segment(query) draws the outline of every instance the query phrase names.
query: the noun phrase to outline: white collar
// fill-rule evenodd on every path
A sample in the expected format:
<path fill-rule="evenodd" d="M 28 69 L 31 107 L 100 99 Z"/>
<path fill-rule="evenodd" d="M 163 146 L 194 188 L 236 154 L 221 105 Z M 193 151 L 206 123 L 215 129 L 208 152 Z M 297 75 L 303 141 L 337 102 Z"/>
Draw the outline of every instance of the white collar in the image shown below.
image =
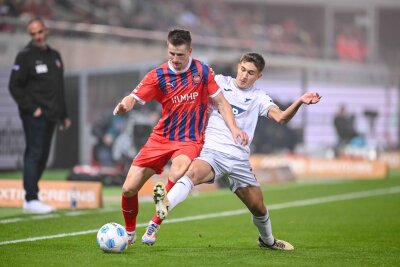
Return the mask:
<path fill-rule="evenodd" d="M 190 67 L 192 62 L 192 58 L 190 56 L 189 59 L 187 67 L 184 69 L 179 71 L 175 69 L 172 65 L 168 59 L 168 66 L 174 73 L 179 74 L 186 72 Z"/>
<path fill-rule="evenodd" d="M 251 86 L 247 88 L 242 88 L 238 87 L 238 86 L 236 82 L 236 78 L 231 80 L 233 80 L 233 83 L 234 87 L 241 91 L 250 91 L 252 88 L 253 90 L 254 84 Z"/>

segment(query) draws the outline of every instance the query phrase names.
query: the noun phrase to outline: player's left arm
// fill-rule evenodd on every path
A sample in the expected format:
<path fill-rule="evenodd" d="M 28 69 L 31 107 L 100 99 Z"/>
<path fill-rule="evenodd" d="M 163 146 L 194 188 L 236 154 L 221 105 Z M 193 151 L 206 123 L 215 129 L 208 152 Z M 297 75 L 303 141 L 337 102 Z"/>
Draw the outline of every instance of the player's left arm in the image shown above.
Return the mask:
<path fill-rule="evenodd" d="M 307 92 L 291 104 L 288 108 L 283 111 L 278 107 L 277 106 L 273 106 L 269 109 L 268 114 L 268 118 L 272 119 L 281 124 L 285 124 L 289 122 L 294 116 L 297 112 L 303 103 L 308 105 L 317 103 L 320 101 L 321 97 L 318 93 L 314 92 Z"/>
<path fill-rule="evenodd" d="M 248 138 L 249 140 L 247 133 L 238 128 L 235 121 L 231 106 L 228 102 L 224 96 L 222 92 L 221 92 L 212 98 L 219 111 L 232 133 L 234 140 L 235 144 L 237 144 L 239 139 L 240 144 L 243 145 L 247 145 L 248 143 Z"/>

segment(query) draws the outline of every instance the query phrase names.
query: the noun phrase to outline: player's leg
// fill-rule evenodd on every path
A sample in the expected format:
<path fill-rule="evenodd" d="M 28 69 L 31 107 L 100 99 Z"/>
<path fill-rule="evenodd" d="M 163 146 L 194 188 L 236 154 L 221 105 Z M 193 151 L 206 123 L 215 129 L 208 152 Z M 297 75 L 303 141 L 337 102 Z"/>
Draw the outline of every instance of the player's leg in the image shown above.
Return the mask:
<path fill-rule="evenodd" d="M 161 183 L 156 185 L 154 189 L 154 198 L 156 205 L 156 213 L 153 217 L 150 223 L 152 222 L 159 225 L 163 222 L 161 218 L 166 217 L 161 214 L 158 215 L 157 213 L 163 213 L 167 212 L 166 207 L 168 207 L 168 199 L 164 197 L 163 191 L 169 192 L 170 189 L 175 185 L 176 181 L 182 177 L 188 169 L 191 162 L 199 155 L 203 145 L 202 143 L 184 142 L 171 142 L 166 146 L 173 151 L 171 158 L 172 162 L 171 167 L 169 172 L 169 176 L 167 184 L 164 188 Z"/>
<path fill-rule="evenodd" d="M 122 211 L 125 223 L 125 227 L 129 237 L 129 243 L 131 244 L 135 242 L 136 238 L 136 218 L 138 214 L 139 208 L 138 197 L 138 193 L 144 184 L 155 172 L 153 169 L 148 168 L 144 167 L 140 167 L 132 165 L 128 173 L 125 181 L 122 187 L 122 198 L 121 203 Z"/>
<path fill-rule="evenodd" d="M 171 142 L 165 146 L 174 151 L 171 156 L 172 162 L 169 173 L 168 184 L 164 187 L 164 183 L 157 183 L 154 188 L 153 196 L 156 207 L 156 212 L 150 221 L 142 238 L 142 243 L 149 245 L 153 245 L 156 241 L 156 234 L 168 212 L 169 201 L 166 195 L 178 179 L 184 175 L 193 159 L 198 156 L 202 148 L 202 144 L 200 144 L 189 142 Z"/>
<path fill-rule="evenodd" d="M 142 243 L 148 245 L 153 245 L 156 241 L 157 237 L 156 235 L 164 218 L 165 218 L 168 212 L 169 202 L 166 196 L 167 192 L 175 185 L 175 181 L 179 179 L 187 170 L 192 160 L 187 156 L 182 154 L 174 158 L 171 165 L 168 182 L 167 186 L 160 182 L 155 185 L 153 194 L 153 198 L 155 203 L 156 209 L 156 213 L 150 221 L 142 238 Z"/>
<path fill-rule="evenodd" d="M 162 218 L 156 218 L 160 223 L 165 219 L 169 211 L 173 209 L 176 205 L 185 200 L 195 185 L 211 180 L 213 177 L 213 172 L 211 166 L 206 162 L 202 160 L 193 161 L 185 175 L 180 179 L 177 182 L 166 195 L 165 187 L 161 183 L 155 185 L 154 197 L 157 211 L 156 214 Z M 156 223 L 154 217 L 149 223 L 146 229 L 146 231 L 142 238 L 142 243 L 149 245 L 153 245 L 156 241 L 157 237 L 156 234 L 160 228 L 160 224 Z"/>
<path fill-rule="evenodd" d="M 184 176 L 178 180 L 174 187 L 170 190 L 167 196 L 169 200 L 170 204 L 168 211 L 170 211 L 177 205 L 185 200 L 196 184 L 197 185 L 203 183 L 208 182 L 214 178 L 214 172 L 210 164 L 206 161 L 199 159 L 195 159 L 192 163 Z"/>
<path fill-rule="evenodd" d="M 166 190 L 168 191 L 175 185 L 176 181 L 180 179 L 185 173 L 188 169 L 193 159 L 198 156 L 198 153 L 195 153 L 195 155 L 187 155 L 187 153 L 183 154 L 180 154 L 174 157 L 174 154 L 173 156 L 172 163 L 169 172 L 169 177 L 168 182 L 166 186 Z"/>
<path fill-rule="evenodd" d="M 162 224 L 162 219 L 167 216 L 169 203 L 167 197 L 165 197 L 167 192 L 173 187 L 178 179 L 184 175 L 188 168 L 192 160 L 191 158 L 184 154 L 181 154 L 173 158 L 169 173 L 169 177 L 167 185 L 165 186 L 161 183 L 156 184 L 154 191 L 154 199 L 156 206 L 156 213 L 151 220 L 158 225 Z"/>
<path fill-rule="evenodd" d="M 136 226 L 136 219 L 138 212 L 138 193 L 144 184 L 152 175 L 161 173 L 165 164 L 166 164 L 171 157 L 172 153 L 168 147 L 164 145 L 164 141 L 154 136 L 150 136 L 148 140 L 136 156 L 129 171 L 126 179 L 122 188 L 122 207 L 126 228 L 128 235 L 131 234 L 131 238 L 133 241 L 136 234 L 135 231 Z"/>
<path fill-rule="evenodd" d="M 240 187 L 234 192 L 241 200 L 246 206 L 252 214 L 252 219 L 259 232 L 259 237 L 258 242 L 260 247 L 265 247 L 273 249 L 286 250 L 294 250 L 293 246 L 289 243 L 285 241 L 275 239 L 272 233 L 272 228 L 269 213 L 264 204 L 263 199 L 263 195 L 260 187 L 256 186 L 251 186 L 247 187 Z"/>
<path fill-rule="evenodd" d="M 204 148 L 201 152 L 200 156 L 193 161 L 185 175 L 177 181 L 176 185 L 171 189 L 167 196 L 170 203 L 169 210 L 171 210 L 178 204 L 182 202 L 186 199 L 193 188 L 196 185 L 209 182 L 214 179 L 218 179 L 223 176 L 229 168 L 224 167 L 224 162 L 226 162 L 226 159 L 223 153 L 222 154 L 217 151 L 210 149 Z"/>
<path fill-rule="evenodd" d="M 263 202 L 263 196 L 261 191 L 259 187 L 253 186 L 247 187 L 241 187 L 236 190 L 235 193 L 239 198 L 246 206 L 252 214 L 252 218 L 254 223 L 258 229 L 261 237 L 266 243 L 272 245 L 274 241 L 274 238 L 272 234 L 272 230 L 271 223 L 268 212 Z"/>

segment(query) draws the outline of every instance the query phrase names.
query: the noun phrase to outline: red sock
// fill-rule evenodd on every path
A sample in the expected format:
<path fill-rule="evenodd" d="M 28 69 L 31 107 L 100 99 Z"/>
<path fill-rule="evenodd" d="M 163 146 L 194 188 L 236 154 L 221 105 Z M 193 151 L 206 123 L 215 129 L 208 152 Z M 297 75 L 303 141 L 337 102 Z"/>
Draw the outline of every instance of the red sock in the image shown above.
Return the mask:
<path fill-rule="evenodd" d="M 131 197 L 125 197 L 123 194 L 121 204 L 123 216 L 125 221 L 125 225 L 126 231 L 130 232 L 135 231 L 136 227 L 136 218 L 138 214 L 139 209 L 138 200 L 138 196 L 137 194 Z"/>
<path fill-rule="evenodd" d="M 154 214 L 152 219 L 150 220 L 153 222 L 159 225 L 161 225 L 163 221 L 162 219 L 158 218 L 156 214 Z"/>
<path fill-rule="evenodd" d="M 171 181 L 173 180 L 168 179 L 168 181 L 165 187 L 167 192 L 169 192 L 171 188 L 175 185 L 175 182 Z"/>
<path fill-rule="evenodd" d="M 171 181 L 173 180 L 168 179 L 167 185 L 165 187 L 167 192 L 169 192 L 171 188 L 175 185 L 175 182 Z M 156 214 L 155 214 L 152 219 L 153 222 L 159 225 L 161 225 L 163 221 L 162 219 L 158 218 Z"/>

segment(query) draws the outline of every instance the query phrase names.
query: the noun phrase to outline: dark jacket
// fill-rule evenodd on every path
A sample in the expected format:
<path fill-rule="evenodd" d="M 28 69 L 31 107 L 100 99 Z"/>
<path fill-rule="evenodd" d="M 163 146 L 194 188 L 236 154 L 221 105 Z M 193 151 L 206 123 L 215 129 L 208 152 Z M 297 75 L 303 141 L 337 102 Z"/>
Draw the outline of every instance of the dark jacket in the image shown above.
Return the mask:
<path fill-rule="evenodd" d="M 9 84 L 9 89 L 11 94 L 17 103 L 21 115 L 28 114 L 33 114 L 36 108 L 40 107 L 45 118 L 54 121 L 63 121 L 67 116 L 64 93 L 63 63 L 59 52 L 49 47 L 45 49 L 41 49 L 30 42 L 23 50 L 19 52 L 15 60 L 11 73 Z"/>

